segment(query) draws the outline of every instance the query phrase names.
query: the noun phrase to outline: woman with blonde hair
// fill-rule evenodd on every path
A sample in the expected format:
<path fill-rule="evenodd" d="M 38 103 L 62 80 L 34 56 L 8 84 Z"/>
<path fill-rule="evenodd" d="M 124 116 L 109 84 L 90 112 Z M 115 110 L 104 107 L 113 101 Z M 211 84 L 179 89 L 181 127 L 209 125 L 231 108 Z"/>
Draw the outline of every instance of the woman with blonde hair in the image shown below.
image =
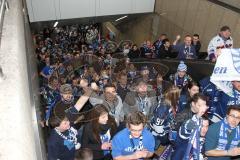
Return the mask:
<path fill-rule="evenodd" d="M 180 90 L 178 87 L 174 86 L 173 86 L 169 88 L 164 95 L 163 100 L 161 100 L 161 101 L 155 109 L 154 112 L 152 119 L 151 117 L 150 126 L 150 130 L 155 138 L 156 146 L 155 144 L 155 149 L 157 149 L 158 148 L 160 144 L 165 145 L 171 144 L 169 143 L 171 142 L 169 141 L 174 140 L 175 135 L 170 134 L 171 133 L 177 133 L 175 132 L 171 132 L 175 130 L 175 118 L 176 114 L 178 111 L 178 106 L 180 94 Z M 173 136 L 168 136 L 170 135 L 168 134 L 172 135 Z"/>

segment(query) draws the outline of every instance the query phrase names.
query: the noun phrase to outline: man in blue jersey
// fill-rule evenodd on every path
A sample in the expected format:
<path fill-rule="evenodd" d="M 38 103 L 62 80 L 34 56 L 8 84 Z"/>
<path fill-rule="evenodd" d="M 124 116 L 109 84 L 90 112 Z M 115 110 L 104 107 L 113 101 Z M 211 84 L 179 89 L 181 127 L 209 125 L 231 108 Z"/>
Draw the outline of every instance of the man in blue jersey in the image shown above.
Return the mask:
<path fill-rule="evenodd" d="M 211 120 L 213 122 L 217 122 L 226 116 L 227 104 L 229 100 L 229 96 L 220 89 L 214 84 L 210 81 L 210 77 L 207 77 L 199 81 L 201 91 L 207 98 L 207 103 L 209 107 L 208 114 L 209 114 L 208 116 Z"/>
<path fill-rule="evenodd" d="M 186 121 L 183 123 L 179 129 L 175 143 L 175 151 L 172 153 L 171 160 L 184 160 L 191 159 L 188 157 L 193 157 L 193 159 L 198 158 L 199 154 L 201 153 L 200 146 L 200 141 L 201 135 L 200 131 L 203 126 L 203 120 L 204 122 L 203 116 L 209 107 L 206 104 L 206 97 L 202 94 L 197 93 L 192 97 L 191 108 L 189 115 L 193 115 L 190 118 L 186 116 Z"/>
<path fill-rule="evenodd" d="M 228 106 L 233 105 L 240 105 L 240 82 L 238 81 L 234 81 L 228 82 L 231 84 L 232 88 L 232 95 L 228 95 L 225 93 L 214 84 L 211 82 L 210 81 L 210 77 L 207 77 L 200 81 L 200 84 L 202 93 L 208 97 L 208 102 L 209 108 L 208 112 L 210 115 L 209 119 L 210 118 L 212 122 L 216 122 L 224 117 L 225 117 Z"/>
<path fill-rule="evenodd" d="M 146 118 L 144 114 L 139 111 L 138 111 L 130 113 L 127 117 L 127 128 L 126 128 L 121 131 L 113 138 L 112 143 L 112 156 L 114 160 L 137 159 L 141 159 L 148 158 L 152 157 L 154 150 L 155 143 L 154 138 L 150 132 L 145 128 L 144 127 L 146 122 Z"/>

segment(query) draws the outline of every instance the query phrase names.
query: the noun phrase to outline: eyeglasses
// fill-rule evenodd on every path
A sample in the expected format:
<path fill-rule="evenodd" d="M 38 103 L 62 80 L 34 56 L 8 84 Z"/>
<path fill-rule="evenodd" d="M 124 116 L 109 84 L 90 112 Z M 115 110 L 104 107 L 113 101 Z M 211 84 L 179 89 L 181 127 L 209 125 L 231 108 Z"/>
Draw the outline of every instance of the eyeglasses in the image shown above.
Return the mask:
<path fill-rule="evenodd" d="M 130 129 L 131 132 L 138 133 L 143 131 L 143 129 L 136 130 L 132 129 Z"/>
<path fill-rule="evenodd" d="M 238 117 L 232 114 L 229 114 L 231 115 L 227 115 L 235 119 L 240 120 L 240 117 Z"/>

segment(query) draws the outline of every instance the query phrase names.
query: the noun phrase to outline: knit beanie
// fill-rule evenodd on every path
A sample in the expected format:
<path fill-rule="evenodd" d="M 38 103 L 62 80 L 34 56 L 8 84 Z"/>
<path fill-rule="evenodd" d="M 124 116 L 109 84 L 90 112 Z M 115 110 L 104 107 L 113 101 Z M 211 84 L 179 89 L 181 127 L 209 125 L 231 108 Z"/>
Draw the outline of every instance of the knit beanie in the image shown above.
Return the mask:
<path fill-rule="evenodd" d="M 187 65 L 183 62 L 185 61 L 180 61 L 180 64 L 178 66 L 177 71 L 187 71 Z"/>

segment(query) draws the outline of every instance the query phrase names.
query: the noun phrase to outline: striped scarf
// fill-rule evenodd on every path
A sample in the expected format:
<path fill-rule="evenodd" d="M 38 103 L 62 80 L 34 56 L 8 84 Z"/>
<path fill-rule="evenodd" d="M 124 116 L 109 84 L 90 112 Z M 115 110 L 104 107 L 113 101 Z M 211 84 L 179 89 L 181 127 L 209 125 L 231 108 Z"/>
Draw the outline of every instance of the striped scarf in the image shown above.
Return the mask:
<path fill-rule="evenodd" d="M 233 148 L 237 146 L 238 146 L 240 137 L 240 129 L 238 125 L 236 128 L 232 128 L 229 126 L 227 121 L 225 117 L 221 122 L 220 132 L 219 136 L 218 145 L 216 149 L 219 150 L 228 150 Z M 234 132 L 235 133 L 234 137 L 231 142 L 230 144 L 228 141 L 228 137 L 231 132 Z"/>
<path fill-rule="evenodd" d="M 188 144 L 183 160 L 188 160 L 192 157 L 195 160 L 199 160 L 200 150 L 200 134 L 202 122 L 202 119 L 197 117 L 195 114 L 192 118 L 193 121 L 195 122 L 196 126 L 192 131 L 190 136 L 189 139 Z"/>

